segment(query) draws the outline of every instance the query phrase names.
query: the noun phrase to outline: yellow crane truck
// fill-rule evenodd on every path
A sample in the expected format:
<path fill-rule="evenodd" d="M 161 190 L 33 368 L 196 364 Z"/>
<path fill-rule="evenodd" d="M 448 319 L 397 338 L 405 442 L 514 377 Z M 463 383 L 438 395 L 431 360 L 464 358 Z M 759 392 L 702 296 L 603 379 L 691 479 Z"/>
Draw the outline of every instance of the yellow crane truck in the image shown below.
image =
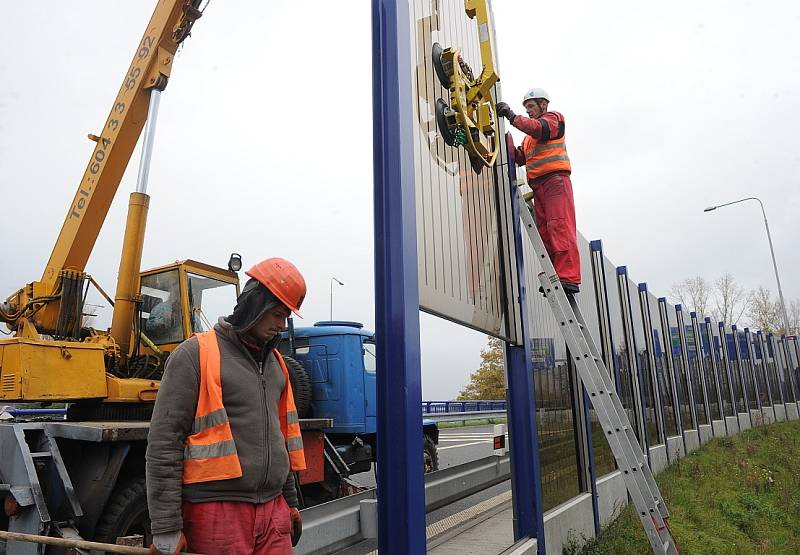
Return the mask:
<path fill-rule="evenodd" d="M 68 538 L 85 538 L 114 543 L 120 536 L 136 536 L 147 547 L 149 535 L 144 478 L 144 454 L 149 420 L 166 357 L 178 344 L 193 333 L 210 329 L 213 321 L 232 307 L 239 292 L 240 257 L 233 254 L 226 269 L 188 259 L 140 273 L 149 197 L 146 191 L 160 93 L 167 85 L 177 48 L 189 35 L 196 20 L 202 15 L 200 0 L 159 0 L 100 133 L 88 136 L 96 144 L 41 278 L 25 285 L 0 304 L 0 320 L 13 332 L 10 338 L 0 340 L 0 404 L 66 403 L 66 417 L 0 423 L 0 530 Z M 135 193 L 131 193 L 114 299 L 86 272 L 86 265 L 125 170 L 143 131 L 141 160 Z M 114 306 L 110 330 L 100 330 L 84 326 L 84 307 L 88 288 L 93 286 Z M 303 420 L 304 436 L 321 451 L 309 454 L 324 465 L 323 427 L 332 425 L 330 419 Z M 0 554 L 45 553 L 45 545 L 0 540 Z M 302 378 L 302 367 L 292 361 L 292 381 Z M 300 484 L 321 479 L 300 474 Z M 325 473 L 312 468 L 316 476 Z"/>

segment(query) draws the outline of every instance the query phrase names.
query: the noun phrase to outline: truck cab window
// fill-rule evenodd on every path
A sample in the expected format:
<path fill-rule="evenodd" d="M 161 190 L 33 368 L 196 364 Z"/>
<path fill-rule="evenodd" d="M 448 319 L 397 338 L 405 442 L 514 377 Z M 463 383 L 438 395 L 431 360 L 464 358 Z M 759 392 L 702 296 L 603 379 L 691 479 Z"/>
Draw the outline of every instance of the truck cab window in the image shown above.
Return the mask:
<path fill-rule="evenodd" d="M 213 278 L 187 272 L 192 332 L 196 333 L 211 330 L 220 317 L 227 316 L 231 311 L 236 302 L 236 284 L 224 282 Z"/>
<path fill-rule="evenodd" d="M 363 341 L 363 351 L 364 363 L 365 371 L 369 373 L 376 373 L 377 368 L 376 359 L 376 346 L 374 341 L 368 340 Z"/>
<path fill-rule="evenodd" d="M 147 337 L 157 345 L 179 342 L 183 340 L 183 316 L 180 299 L 179 270 L 170 270 L 141 277 L 141 293 L 142 297 L 141 320 L 141 327 Z"/>

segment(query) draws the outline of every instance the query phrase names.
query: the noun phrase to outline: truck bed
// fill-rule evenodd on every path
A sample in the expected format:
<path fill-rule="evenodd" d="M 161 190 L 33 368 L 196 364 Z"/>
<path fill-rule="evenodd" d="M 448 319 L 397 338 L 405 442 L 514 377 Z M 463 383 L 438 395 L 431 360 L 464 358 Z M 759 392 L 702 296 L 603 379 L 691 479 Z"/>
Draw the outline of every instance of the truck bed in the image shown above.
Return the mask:
<path fill-rule="evenodd" d="M 149 421 L 99 421 L 95 422 L 89 421 L 74 422 L 66 421 L 37 421 L 36 424 L 45 424 L 54 437 L 84 441 L 97 442 L 132 441 L 146 440 L 149 428 Z M 332 419 L 319 418 L 315 419 L 300 419 L 301 430 L 322 430 L 333 426 Z"/>

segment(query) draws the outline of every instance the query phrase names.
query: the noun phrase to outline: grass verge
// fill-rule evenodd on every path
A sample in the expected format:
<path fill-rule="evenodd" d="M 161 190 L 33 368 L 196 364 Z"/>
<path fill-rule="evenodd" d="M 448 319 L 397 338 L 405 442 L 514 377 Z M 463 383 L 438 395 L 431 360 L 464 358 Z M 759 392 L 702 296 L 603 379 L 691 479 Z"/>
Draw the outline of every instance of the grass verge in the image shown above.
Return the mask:
<path fill-rule="evenodd" d="M 670 527 L 684 555 L 703 554 L 796 554 L 800 552 L 800 438 L 800 420 L 759 427 L 729 438 L 716 439 L 668 468 L 656 478 L 671 514 Z M 619 518 L 606 529 L 597 540 L 590 540 L 580 553 L 587 555 L 612 554 L 650 554 L 651 549 L 638 519 L 629 504 L 622 512 Z"/>

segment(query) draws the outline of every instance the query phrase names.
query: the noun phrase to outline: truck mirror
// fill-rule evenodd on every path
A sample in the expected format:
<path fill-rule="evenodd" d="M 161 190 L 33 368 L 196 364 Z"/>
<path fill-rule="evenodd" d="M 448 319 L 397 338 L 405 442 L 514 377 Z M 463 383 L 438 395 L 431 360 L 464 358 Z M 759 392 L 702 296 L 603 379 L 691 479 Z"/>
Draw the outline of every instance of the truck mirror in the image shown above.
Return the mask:
<path fill-rule="evenodd" d="M 241 256 L 236 253 L 232 253 L 229 259 L 228 264 L 228 269 L 233 272 L 237 272 L 241 269 L 242 265 Z"/>

